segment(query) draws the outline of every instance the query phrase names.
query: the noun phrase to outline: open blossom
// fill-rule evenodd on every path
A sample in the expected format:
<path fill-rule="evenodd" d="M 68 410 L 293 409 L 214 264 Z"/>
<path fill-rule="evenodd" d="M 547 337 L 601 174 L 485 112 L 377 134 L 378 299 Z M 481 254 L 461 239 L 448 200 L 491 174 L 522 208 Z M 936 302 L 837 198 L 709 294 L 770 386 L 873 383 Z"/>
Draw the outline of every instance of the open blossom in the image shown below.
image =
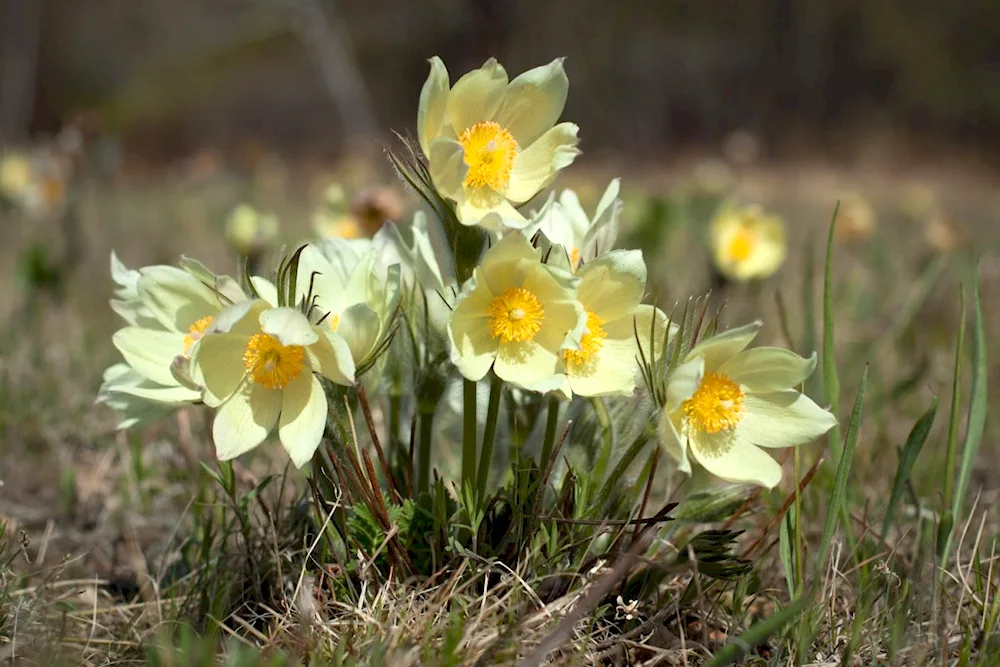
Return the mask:
<path fill-rule="evenodd" d="M 710 231 L 711 248 L 716 267 L 727 278 L 742 281 L 767 278 L 778 270 L 784 261 L 786 253 L 785 231 L 781 219 L 767 214 L 759 206 L 748 206 L 740 208 L 726 208 L 713 219 Z"/>
<path fill-rule="evenodd" d="M 541 263 L 540 254 L 521 233 L 515 232 L 506 236 L 490 249 L 463 288 L 448 324 L 452 360 L 465 378 L 476 381 L 484 377 L 491 367 L 499 378 L 523 388 L 540 391 L 560 389 L 564 381 L 561 353 L 567 349 L 579 349 L 587 315 L 576 298 L 577 280 L 568 273 Z"/>
<path fill-rule="evenodd" d="M 568 122 L 556 123 L 565 105 L 569 85 L 561 59 L 527 71 L 510 81 L 504 68 L 492 57 L 480 69 L 467 73 L 451 87 L 447 70 L 439 57 L 431 58 L 431 70 L 421 92 L 417 123 L 420 146 L 427 157 L 434 185 L 442 196 L 455 202 L 458 219 L 465 225 L 478 224 L 493 230 L 524 227 L 528 221 L 513 207 L 528 201 L 552 182 L 558 171 L 571 164 L 578 153 L 577 125 Z"/>
<path fill-rule="evenodd" d="M 539 231 L 553 244 L 565 248 L 572 269 L 576 271 L 582 262 L 591 260 L 603 252 L 608 252 L 613 246 L 618 234 L 618 220 L 623 204 L 618 197 L 620 184 L 619 179 L 614 179 L 609 184 L 596 207 L 592 217 L 585 212 L 576 193 L 569 189 L 563 191 L 557 200 L 553 194 L 543 208 L 538 212 L 525 232 L 529 236 Z"/>
<path fill-rule="evenodd" d="M 281 444 L 298 468 L 309 462 L 320 443 L 326 422 L 327 400 L 316 373 L 342 385 L 351 385 L 354 380 L 354 364 L 346 341 L 328 328 L 311 322 L 303 313 L 289 307 L 275 307 L 260 298 L 230 307 L 219 315 L 208 334 L 197 343 L 191 362 L 192 378 L 204 388 L 204 403 L 218 409 L 213 425 L 213 438 L 219 460 L 228 460 L 253 449 L 277 426 Z"/>
<path fill-rule="evenodd" d="M 752 482 L 772 489 L 781 480 L 781 468 L 775 460 L 760 448 L 782 448 L 808 443 L 826 432 L 836 424 L 836 418 L 794 388 L 806 380 L 816 368 L 816 355 L 805 359 L 788 350 L 768 347 L 746 349 L 759 330 L 762 323 L 755 323 L 726 331 L 695 345 L 675 370 L 668 384 L 666 404 L 660 418 L 659 435 L 661 443 L 683 471 L 691 472 L 687 451 L 709 472 L 729 482 Z"/>
<path fill-rule="evenodd" d="M 639 367 L 639 340 L 646 356 L 652 348 L 661 349 L 667 330 L 667 316 L 654 306 L 641 304 L 645 289 L 646 267 L 640 250 L 616 250 L 584 265 L 576 275 L 580 280 L 577 290 L 577 298 L 586 312 L 586 325 L 582 335 L 579 349 L 567 349 L 560 351 L 567 379 L 562 392 L 567 395 L 574 393 L 586 396 L 613 395 L 631 395 L 635 389 Z M 651 335 L 657 337 L 651 344 Z"/>

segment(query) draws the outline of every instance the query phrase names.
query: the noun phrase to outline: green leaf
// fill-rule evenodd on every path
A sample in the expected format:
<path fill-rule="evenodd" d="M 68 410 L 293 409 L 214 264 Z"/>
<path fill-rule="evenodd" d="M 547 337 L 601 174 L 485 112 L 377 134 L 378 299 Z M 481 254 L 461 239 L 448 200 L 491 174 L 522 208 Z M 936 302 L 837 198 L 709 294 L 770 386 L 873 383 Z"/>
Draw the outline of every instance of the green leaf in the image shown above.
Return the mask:
<path fill-rule="evenodd" d="M 906 484 L 910 477 L 914 465 L 927 439 L 934 422 L 938 406 L 938 398 L 935 396 L 930 406 L 914 425 L 900 454 L 899 462 L 893 483 L 880 534 L 880 538 L 883 543 L 892 524 L 896 507 L 905 490 Z"/>
<path fill-rule="evenodd" d="M 839 379 L 835 363 L 834 346 L 834 318 L 832 293 L 833 273 L 833 257 L 834 237 L 839 206 L 839 201 L 834 210 L 829 227 L 825 263 L 823 302 L 823 380 L 826 399 L 834 416 L 839 418 L 840 390 Z M 838 464 L 841 453 L 839 449 L 841 432 L 838 424 L 830 430 L 829 440 L 833 463 Z"/>
<path fill-rule="evenodd" d="M 855 402 L 844 445 L 837 471 L 819 548 L 819 558 L 817 571 L 822 571 L 825 565 L 832 539 L 837 525 L 838 517 L 845 508 L 844 505 L 850 473 L 861 421 L 863 402 L 868 380 L 868 367 L 866 366 L 862 375 L 859 391 Z"/>

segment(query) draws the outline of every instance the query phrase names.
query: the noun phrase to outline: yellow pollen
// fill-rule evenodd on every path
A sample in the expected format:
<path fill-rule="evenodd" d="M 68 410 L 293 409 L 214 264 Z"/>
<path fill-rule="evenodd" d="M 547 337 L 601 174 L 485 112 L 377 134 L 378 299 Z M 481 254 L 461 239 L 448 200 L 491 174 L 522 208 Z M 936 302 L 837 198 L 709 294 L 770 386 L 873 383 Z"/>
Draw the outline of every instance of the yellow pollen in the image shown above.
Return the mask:
<path fill-rule="evenodd" d="M 563 359 L 571 366 L 584 366 L 592 362 L 594 358 L 602 348 L 607 335 L 602 326 L 606 321 L 588 310 L 586 324 L 581 341 L 580 350 L 562 350 Z"/>
<path fill-rule="evenodd" d="M 744 226 L 738 231 L 736 235 L 730 242 L 728 250 L 729 254 L 733 261 L 739 262 L 744 261 L 749 257 L 756 243 L 756 235 L 754 231 Z"/>
<path fill-rule="evenodd" d="M 467 188 L 478 188 L 485 187 L 503 194 L 508 186 L 519 147 L 517 142 L 507 129 L 492 121 L 481 121 L 463 131 L 458 140 L 464 150 L 464 158 L 469 170 L 463 184 Z"/>
<path fill-rule="evenodd" d="M 572 268 L 574 272 L 579 268 L 581 257 L 581 253 L 579 248 L 574 247 L 570 253 L 570 263 Z"/>
<path fill-rule="evenodd" d="M 212 323 L 214 318 L 211 316 L 206 316 L 197 320 L 189 327 L 189 331 L 184 337 L 183 354 L 186 358 L 189 354 L 192 346 L 204 336 L 206 330 Z"/>
<path fill-rule="evenodd" d="M 268 334 L 259 333 L 252 336 L 247 344 L 243 357 L 243 362 L 253 382 L 269 389 L 280 389 L 286 386 L 301 373 L 304 367 L 304 348 L 300 346 L 283 346 L 277 338 Z"/>
<path fill-rule="evenodd" d="M 331 313 L 327 318 L 326 321 L 328 324 L 331 331 L 336 332 L 339 327 L 340 320 L 339 315 Z"/>
<path fill-rule="evenodd" d="M 715 434 L 721 431 L 733 429 L 740 421 L 744 408 L 745 395 L 738 385 L 723 374 L 709 373 L 703 377 L 696 392 L 683 403 L 683 410 L 690 424 L 695 428 L 706 433 Z"/>
<path fill-rule="evenodd" d="M 512 287 L 494 298 L 487 311 L 491 336 L 495 339 L 499 338 L 503 342 L 524 342 L 530 340 L 540 331 L 544 317 L 544 308 L 536 296 L 528 290 L 520 287 Z"/>

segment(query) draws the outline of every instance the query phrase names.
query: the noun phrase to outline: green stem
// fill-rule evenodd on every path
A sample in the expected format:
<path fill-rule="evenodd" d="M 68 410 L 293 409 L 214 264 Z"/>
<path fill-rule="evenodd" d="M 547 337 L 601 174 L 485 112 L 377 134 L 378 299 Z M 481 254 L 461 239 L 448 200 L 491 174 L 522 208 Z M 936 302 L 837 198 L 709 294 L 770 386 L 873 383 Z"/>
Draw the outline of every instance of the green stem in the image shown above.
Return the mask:
<path fill-rule="evenodd" d="M 419 419 L 418 466 L 418 495 L 430 492 L 431 462 L 431 445 L 433 429 L 434 411 L 428 412 L 420 412 Z"/>
<path fill-rule="evenodd" d="M 549 397 L 546 429 L 539 463 L 540 467 L 544 470 L 551 455 L 555 440 L 558 428 L 559 408 L 559 401 L 555 394 Z"/>
<path fill-rule="evenodd" d="M 484 496 L 492 461 L 492 456 L 497 425 L 500 401 L 503 391 L 503 382 L 494 372 L 491 376 L 490 394 L 479 464 L 477 483 L 477 500 L 481 502 Z"/>
<path fill-rule="evenodd" d="M 612 471 L 602 487 L 594 505 L 592 509 L 600 509 L 604 507 L 610 497 L 618 482 L 652 436 L 650 432 L 644 432 L 636 438 L 623 455 Z"/>
<path fill-rule="evenodd" d="M 599 397 L 594 397 L 590 401 L 595 411 L 598 421 L 603 432 L 603 443 L 594 467 L 594 479 L 597 480 L 603 479 L 606 468 L 612 452 L 614 441 L 614 432 L 609 413 L 603 399 Z"/>
<path fill-rule="evenodd" d="M 469 380 L 463 380 L 463 442 L 462 465 L 462 475 L 461 479 L 463 492 L 466 486 L 474 485 L 477 472 L 476 456 L 477 452 L 477 383 Z"/>

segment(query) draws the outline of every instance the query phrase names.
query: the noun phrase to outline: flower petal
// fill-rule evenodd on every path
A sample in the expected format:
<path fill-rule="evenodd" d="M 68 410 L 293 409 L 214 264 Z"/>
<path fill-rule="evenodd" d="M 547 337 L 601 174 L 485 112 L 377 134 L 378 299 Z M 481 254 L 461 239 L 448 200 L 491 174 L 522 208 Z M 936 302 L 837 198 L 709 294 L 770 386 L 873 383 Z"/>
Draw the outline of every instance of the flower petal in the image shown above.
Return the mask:
<path fill-rule="evenodd" d="M 336 332 L 348 344 L 355 367 L 360 366 L 366 361 L 369 354 L 378 342 L 381 326 L 378 315 L 366 304 L 358 303 L 348 308 L 341 314 Z"/>
<path fill-rule="evenodd" d="M 303 373 L 290 382 L 283 390 L 279 430 L 279 437 L 282 445 L 297 468 L 301 468 L 311 460 L 321 441 L 326 421 L 327 403 L 321 384 L 313 373 Z"/>
<path fill-rule="evenodd" d="M 266 279 L 259 276 L 253 276 L 251 279 L 251 284 L 256 291 L 259 298 L 266 302 L 273 308 L 278 306 L 278 298 L 277 289 L 275 285 Z"/>
<path fill-rule="evenodd" d="M 111 386 L 107 387 L 107 392 L 126 394 L 160 403 L 178 405 L 192 403 L 201 400 L 201 392 L 195 391 L 182 386 L 168 387 L 144 383 L 137 385 L 129 385 Z"/>
<path fill-rule="evenodd" d="M 686 400 L 690 399 L 697 390 L 704 375 L 705 366 L 703 357 L 697 357 L 677 366 L 671 375 L 668 383 L 666 409 L 672 412 L 678 410 Z"/>
<path fill-rule="evenodd" d="M 431 140 L 438 134 L 445 119 L 445 114 L 450 88 L 450 81 L 448 72 L 440 57 L 435 56 L 430 59 L 430 71 L 421 91 L 419 101 L 417 123 L 418 140 L 422 151 L 427 156 Z"/>
<path fill-rule="evenodd" d="M 442 196 L 456 201 L 462 197 L 462 184 L 468 173 L 468 166 L 464 159 L 464 149 L 456 140 L 446 137 L 438 137 L 431 142 L 428 154 L 429 170 L 434 185 Z M 462 224 L 474 224 L 474 222 L 466 223 Z"/>
<path fill-rule="evenodd" d="M 288 307 L 280 307 L 264 311 L 259 317 L 260 326 L 262 331 L 277 338 L 285 346 L 308 346 L 319 340 L 319 336 L 314 330 L 307 318 L 298 310 Z"/>
<path fill-rule="evenodd" d="M 353 384 L 355 379 L 355 364 L 350 347 L 342 336 L 332 331 L 326 331 L 320 330 L 320 340 L 307 348 L 310 366 L 317 372 L 338 384 L 349 386 Z"/>
<path fill-rule="evenodd" d="M 169 370 L 175 357 L 184 354 L 184 334 L 133 327 L 125 327 L 114 334 L 112 340 L 129 365 L 151 381 L 164 386 L 174 386 L 178 384 Z"/>
<path fill-rule="evenodd" d="M 161 323 L 166 329 L 184 332 L 197 320 L 209 315 L 215 315 L 221 310 L 221 306 L 211 289 L 187 272 L 179 268 L 170 266 L 151 266 L 142 268 L 137 285 L 137 291 L 143 303 Z"/>
<path fill-rule="evenodd" d="M 549 345 L 540 344 L 537 339 L 541 337 L 541 331 L 532 341 L 500 343 L 493 368 L 498 377 L 516 386 L 533 391 L 551 391 L 559 389 L 565 383 L 558 355 Z"/>
<path fill-rule="evenodd" d="M 218 409 L 213 426 L 213 438 L 219 460 L 230 460 L 254 448 L 266 438 L 277 422 L 282 402 L 282 392 L 253 384 L 248 384 L 232 396 Z"/>
<path fill-rule="evenodd" d="M 523 228 L 530 222 L 501 195 L 490 192 L 489 196 L 485 198 L 480 196 L 464 197 L 457 203 L 456 212 L 461 223 L 468 226 L 477 225 L 494 232 L 502 232 L 508 230 L 517 230 Z"/>
<path fill-rule="evenodd" d="M 831 429 L 837 422 L 836 418 L 828 411 L 821 408 L 805 395 L 793 390 L 788 390 L 761 394 L 749 393 L 744 400 L 745 412 L 736 429 L 741 439 L 760 447 L 779 448 L 799 445 L 811 442 Z"/>
<path fill-rule="evenodd" d="M 492 120 L 504 97 L 508 82 L 507 71 L 493 58 L 489 58 L 480 69 L 474 70 L 462 76 L 455 84 L 448 95 L 445 112 L 446 120 L 458 134 L 479 122 Z"/>
<path fill-rule="evenodd" d="M 677 464 L 678 470 L 690 475 L 691 468 L 687 453 L 686 441 L 682 437 L 680 433 L 682 424 L 680 413 L 673 415 L 664 410 L 660 414 L 660 418 L 657 429 L 660 444 L 666 452 Z"/>
<path fill-rule="evenodd" d="M 769 455 L 732 431 L 723 431 L 712 435 L 700 432 L 693 432 L 689 438 L 689 445 L 694 457 L 707 471 L 724 480 L 735 483 L 751 482 L 769 488 L 775 487 L 781 480 L 782 470 L 779 464 Z"/>
<path fill-rule="evenodd" d="M 716 372 L 721 365 L 741 352 L 750 344 L 761 328 L 762 324 L 759 320 L 746 325 L 726 330 L 711 337 L 696 345 L 688 354 L 686 359 L 690 360 L 698 356 L 704 357 L 704 366 L 707 373 Z"/>
<path fill-rule="evenodd" d="M 507 88 L 505 97 L 495 116 L 496 122 L 509 131 L 521 146 L 528 146 L 534 142 L 556 123 L 564 108 L 568 94 L 569 81 L 563 66 L 563 58 L 557 58 L 548 64 L 528 70 L 513 79 Z"/>
<path fill-rule="evenodd" d="M 718 372 L 726 375 L 733 381 L 746 387 L 747 391 L 754 393 L 774 392 L 793 388 L 799 385 L 812 375 L 817 365 L 817 357 L 815 351 L 809 358 L 804 358 L 795 353 L 785 349 L 770 347 L 759 347 L 744 351 L 724 363 L 718 368 Z"/>
<path fill-rule="evenodd" d="M 490 335 L 487 312 L 493 300 L 493 295 L 485 284 L 476 284 L 474 279 L 467 283 L 457 302 L 447 326 L 452 361 L 464 377 L 470 380 L 477 381 L 484 377 L 493 363 L 499 347 L 499 341 Z M 476 273 L 483 271 L 481 266 Z"/>
<path fill-rule="evenodd" d="M 552 127 L 536 141 L 522 150 L 515 159 L 511 179 L 505 194 L 508 199 L 516 203 L 522 203 L 532 198 L 542 189 L 551 183 L 558 171 L 570 165 L 580 152 L 576 147 L 578 143 L 578 126 L 573 123 L 564 122 Z"/>
<path fill-rule="evenodd" d="M 582 266 L 577 275 L 580 279 L 577 297 L 587 310 L 595 313 L 607 322 L 631 315 L 636 309 L 641 301 L 645 290 L 646 276 L 646 267 L 640 250 L 616 250 Z"/>
<path fill-rule="evenodd" d="M 250 336 L 235 334 L 211 334 L 201 339 L 193 351 L 191 362 L 192 379 L 205 388 L 204 402 L 211 407 L 216 407 L 230 397 L 242 385 L 246 373 L 243 358 Z"/>

